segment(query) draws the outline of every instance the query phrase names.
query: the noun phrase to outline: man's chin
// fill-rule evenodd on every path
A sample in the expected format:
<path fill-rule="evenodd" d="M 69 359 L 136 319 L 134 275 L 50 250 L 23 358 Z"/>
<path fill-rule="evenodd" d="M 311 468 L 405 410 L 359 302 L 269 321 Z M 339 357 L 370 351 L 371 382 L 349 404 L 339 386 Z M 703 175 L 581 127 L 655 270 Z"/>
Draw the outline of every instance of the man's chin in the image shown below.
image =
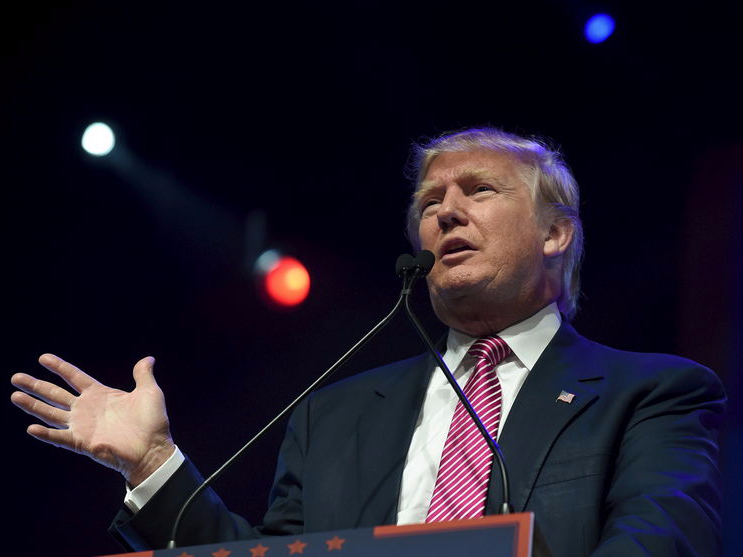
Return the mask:
<path fill-rule="evenodd" d="M 477 295 L 482 295 L 489 282 L 485 280 L 477 280 L 468 273 L 459 273 L 449 272 L 443 279 L 437 278 L 435 281 L 429 280 L 429 288 L 432 298 L 435 296 L 443 300 L 461 300 L 470 296 Z"/>
<path fill-rule="evenodd" d="M 471 310 L 470 306 L 481 306 L 483 302 L 483 287 L 482 283 L 461 282 L 444 285 L 438 285 L 435 287 L 429 287 L 429 294 L 432 306 L 434 311 L 441 321 L 448 324 L 448 316 L 461 313 L 466 314 Z"/>

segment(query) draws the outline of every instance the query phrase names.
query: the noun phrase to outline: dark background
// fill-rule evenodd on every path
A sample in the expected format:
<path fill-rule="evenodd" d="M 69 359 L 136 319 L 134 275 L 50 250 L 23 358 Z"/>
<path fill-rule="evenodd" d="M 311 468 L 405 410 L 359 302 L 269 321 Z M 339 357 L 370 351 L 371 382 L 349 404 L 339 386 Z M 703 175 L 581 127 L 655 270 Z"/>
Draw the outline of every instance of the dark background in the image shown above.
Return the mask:
<path fill-rule="evenodd" d="M 166 394 L 175 439 L 205 473 L 213 471 L 386 313 L 400 289 L 393 268 L 398 254 L 410 250 L 403 235 L 404 211 L 410 191 L 404 170 L 411 142 L 466 125 L 494 124 L 512 131 L 546 136 L 561 146 L 582 188 L 586 248 L 581 309 L 574 324 L 593 339 L 624 349 L 678 353 L 714 368 L 726 383 L 732 404 L 723 442 L 727 553 L 743 554 L 736 529 L 743 518 L 738 464 L 743 460 L 742 383 L 737 376 L 741 351 L 741 233 L 743 154 L 740 16 L 726 5 L 653 2 L 419 2 L 212 3 L 36 2 L 4 11 L 0 23 L 0 174 L 3 278 L 2 339 L 5 372 L 43 373 L 35 361 L 42 352 L 56 352 L 111 385 L 130 390 L 132 365 L 143 355 L 157 356 L 156 375 Z M 32 440 L 24 431 L 30 419 L 7 402 L 4 406 L 6 531 L 3 554 L 91 556 L 121 551 L 105 531 L 124 494 L 123 479 L 93 462 Z M 302 259 L 312 275 L 312 290 L 306 303 L 293 311 L 275 311 L 257 294 L 249 265 L 257 250 L 273 246 Z M 262 517 L 283 423 L 216 485 L 233 509 L 258 522 Z M 424 350 L 402 317 L 339 372 L 339 377 Z M 95 160 L 80 149 L 81 131 L 93 120 L 107 121 L 119 135 L 116 156 Z M 582 24 L 596 10 L 610 10 L 619 24 L 609 41 L 595 46 L 582 39 Z M 415 302 L 432 335 L 440 332 L 420 291 Z"/>

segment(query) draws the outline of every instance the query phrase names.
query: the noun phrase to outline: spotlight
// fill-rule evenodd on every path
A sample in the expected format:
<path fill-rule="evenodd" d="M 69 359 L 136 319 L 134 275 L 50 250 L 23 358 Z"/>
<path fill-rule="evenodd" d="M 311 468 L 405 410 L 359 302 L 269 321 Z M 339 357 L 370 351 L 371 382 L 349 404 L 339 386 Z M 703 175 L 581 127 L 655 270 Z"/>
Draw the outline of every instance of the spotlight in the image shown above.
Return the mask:
<path fill-rule="evenodd" d="M 603 42 L 610 36 L 611 36 L 615 28 L 615 21 L 609 14 L 597 14 L 589 18 L 584 27 L 584 33 L 587 40 L 594 44 Z"/>
<path fill-rule="evenodd" d="M 309 293 L 310 285 L 310 276 L 304 265 L 294 257 L 284 256 L 274 249 L 265 252 L 256 260 L 255 269 L 264 292 L 272 303 L 285 307 L 295 306 L 303 302 Z"/>
<path fill-rule="evenodd" d="M 99 157 L 105 156 L 111 152 L 115 145 L 115 136 L 111 128 L 106 124 L 102 122 L 96 122 L 88 126 L 83 133 L 81 143 L 83 148 L 88 154 Z"/>

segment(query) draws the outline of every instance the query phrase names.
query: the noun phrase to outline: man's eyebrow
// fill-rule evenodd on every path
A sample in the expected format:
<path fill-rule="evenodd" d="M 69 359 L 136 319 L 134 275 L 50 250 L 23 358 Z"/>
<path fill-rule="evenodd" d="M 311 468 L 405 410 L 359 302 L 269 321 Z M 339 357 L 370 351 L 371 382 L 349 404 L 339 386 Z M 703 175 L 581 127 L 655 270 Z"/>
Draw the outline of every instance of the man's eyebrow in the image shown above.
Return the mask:
<path fill-rule="evenodd" d="M 481 180 L 493 181 L 505 186 L 506 182 L 498 176 L 494 174 L 492 170 L 487 168 L 472 168 L 459 171 L 450 178 L 457 181 L 466 180 L 468 181 Z M 437 180 L 423 180 L 420 184 L 415 193 L 415 199 L 418 200 L 428 192 L 442 184 Z"/>

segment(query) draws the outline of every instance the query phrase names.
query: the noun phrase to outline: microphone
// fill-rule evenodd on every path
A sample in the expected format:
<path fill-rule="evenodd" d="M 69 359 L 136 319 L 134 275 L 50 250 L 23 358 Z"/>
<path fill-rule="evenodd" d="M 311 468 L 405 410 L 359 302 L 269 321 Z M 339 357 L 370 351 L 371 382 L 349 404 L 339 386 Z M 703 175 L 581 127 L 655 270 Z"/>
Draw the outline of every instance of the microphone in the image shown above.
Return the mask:
<path fill-rule="evenodd" d="M 165 549 L 173 549 L 177 547 L 176 542 L 177 532 L 184 515 L 194 500 L 235 462 L 260 438 L 293 409 L 314 390 L 321 385 L 354 354 L 389 323 L 402 306 L 404 301 L 412 290 L 413 285 L 419 277 L 428 272 L 433 264 L 433 253 L 430 263 L 416 258 L 409 254 L 403 254 L 397 258 L 396 273 L 403 278 L 403 286 L 397 301 L 391 311 L 327 370 L 321 375 L 261 430 L 210 476 L 203 481 L 191 494 L 182 505 L 173 524 L 169 541 Z M 423 272 L 423 265 L 428 265 L 427 271 Z"/>
<path fill-rule="evenodd" d="M 421 250 L 415 258 L 415 264 L 416 268 L 420 271 L 422 277 L 427 275 L 433 267 L 435 263 L 435 256 L 431 251 L 427 250 Z"/>
<path fill-rule="evenodd" d="M 410 289 L 403 289 L 404 304 L 408 317 L 440 367 L 459 399 L 481 433 L 493 454 L 498 464 L 503 487 L 503 499 L 500 510 L 500 514 L 509 514 L 513 511 L 510 502 L 510 486 L 504 458 L 496 441 L 492 438 L 469 401 L 466 397 L 459 385 L 410 307 L 409 297 Z M 414 259 L 410 267 L 414 280 L 429 273 L 435 262 L 435 257 L 433 253 L 427 250 L 422 250 Z"/>
<path fill-rule="evenodd" d="M 409 254 L 403 254 L 398 257 L 396 269 L 398 275 L 403 277 L 407 281 L 407 289 L 404 284 L 402 295 L 407 296 L 412 292 L 412 287 L 419 278 L 428 274 L 435 263 L 435 257 L 430 251 L 426 250 L 420 252 L 414 257 Z"/>
<path fill-rule="evenodd" d="M 396 263 L 396 275 L 403 277 L 412 270 L 415 266 L 416 262 L 414 257 L 410 254 L 404 253 L 399 256 Z"/>
<path fill-rule="evenodd" d="M 427 275 L 432 268 L 435 262 L 435 257 L 432 252 L 426 250 L 422 250 L 414 257 L 409 254 L 403 254 L 398 257 L 396 265 L 396 272 L 400 277 L 408 273 L 417 271 L 419 273 L 418 277 Z"/>

